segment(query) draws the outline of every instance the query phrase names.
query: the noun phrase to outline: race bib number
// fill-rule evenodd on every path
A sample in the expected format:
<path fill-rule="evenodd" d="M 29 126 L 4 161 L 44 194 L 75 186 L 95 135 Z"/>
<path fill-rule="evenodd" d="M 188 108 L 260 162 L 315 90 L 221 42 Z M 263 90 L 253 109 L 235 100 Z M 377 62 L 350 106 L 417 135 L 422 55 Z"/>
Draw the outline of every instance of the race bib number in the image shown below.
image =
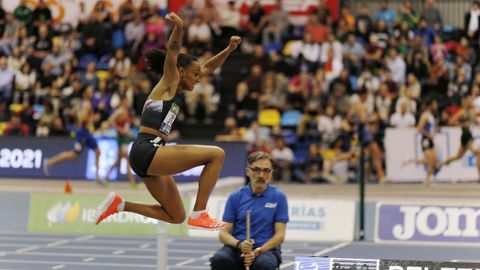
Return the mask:
<path fill-rule="evenodd" d="M 175 103 L 172 103 L 171 107 L 164 120 L 161 125 L 160 130 L 163 133 L 168 135 L 170 132 L 172 126 L 180 110 L 179 106 Z"/>

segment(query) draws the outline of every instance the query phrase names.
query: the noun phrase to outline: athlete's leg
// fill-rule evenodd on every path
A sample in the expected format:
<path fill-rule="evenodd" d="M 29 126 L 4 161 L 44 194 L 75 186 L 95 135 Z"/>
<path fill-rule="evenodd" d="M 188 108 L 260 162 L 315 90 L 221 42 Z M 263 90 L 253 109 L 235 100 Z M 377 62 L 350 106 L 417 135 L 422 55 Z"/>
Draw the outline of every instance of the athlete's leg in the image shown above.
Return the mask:
<path fill-rule="evenodd" d="M 97 146 L 94 150 L 95 154 L 95 158 L 96 172 L 96 181 L 99 182 L 100 182 L 99 171 L 100 170 L 99 163 L 100 155 L 101 153 L 99 148 Z"/>
<path fill-rule="evenodd" d="M 130 167 L 130 162 L 128 162 L 128 148 L 126 147 L 121 147 L 120 150 L 120 158 L 118 162 L 118 167 L 120 171 L 120 167 L 122 159 L 123 157 L 127 162 L 127 171 L 128 181 L 132 187 L 136 187 L 137 186 L 137 182 L 132 172 L 132 167 Z"/>
<path fill-rule="evenodd" d="M 224 150 L 218 147 L 214 146 L 186 145 L 176 145 L 172 146 L 164 146 L 158 149 L 148 169 L 148 175 L 173 175 L 201 165 L 204 165 L 199 181 L 199 187 L 193 211 L 198 211 L 206 209 L 209 196 L 215 185 L 223 165 L 225 155 Z"/>
<path fill-rule="evenodd" d="M 121 149 L 119 148 L 115 162 L 110 166 L 105 176 L 105 180 L 107 183 L 108 179 L 109 175 L 110 175 L 114 168 L 120 167 L 119 164 L 120 166 L 121 157 L 122 159 Z"/>
<path fill-rule="evenodd" d="M 377 143 L 373 141 L 374 142 L 371 142 L 369 146 L 372 157 L 373 164 L 378 178 L 380 183 L 384 183 L 386 181 L 382 161 L 382 153 Z"/>
<path fill-rule="evenodd" d="M 159 204 L 149 204 L 130 202 L 126 201 L 124 211 L 134 212 L 142 215 L 172 223 L 178 224 L 183 222 L 186 216 L 182 200 L 173 177 L 169 176 L 153 176 L 142 178 L 151 195 L 157 200 Z"/>
<path fill-rule="evenodd" d="M 466 152 L 470 147 L 468 145 L 466 146 L 460 146 L 460 147 L 455 155 L 452 156 L 447 158 L 446 160 L 440 163 L 438 167 L 440 168 L 444 166 L 445 165 L 447 165 L 454 161 L 461 159 Z"/>
<path fill-rule="evenodd" d="M 79 153 L 73 150 L 68 150 L 70 151 L 65 151 L 60 153 L 49 159 L 48 158 L 47 165 L 49 167 L 51 167 L 59 163 L 60 163 L 77 159 L 79 155 Z"/>
<path fill-rule="evenodd" d="M 429 149 L 426 149 L 424 150 L 425 162 L 427 166 L 427 174 L 425 182 L 426 187 L 427 186 L 429 186 L 431 182 L 431 179 L 434 173 L 436 164 L 436 155 L 434 147 Z"/>
<path fill-rule="evenodd" d="M 114 193 L 110 193 L 101 204 L 97 208 L 95 215 L 95 223 L 97 224 L 109 216 L 120 211 L 127 211 L 132 212 L 171 223 L 179 224 L 185 220 L 185 210 L 178 190 L 175 182 L 171 176 L 151 176 L 142 178 L 152 196 L 156 199 L 159 204 L 150 204 L 125 201 Z"/>

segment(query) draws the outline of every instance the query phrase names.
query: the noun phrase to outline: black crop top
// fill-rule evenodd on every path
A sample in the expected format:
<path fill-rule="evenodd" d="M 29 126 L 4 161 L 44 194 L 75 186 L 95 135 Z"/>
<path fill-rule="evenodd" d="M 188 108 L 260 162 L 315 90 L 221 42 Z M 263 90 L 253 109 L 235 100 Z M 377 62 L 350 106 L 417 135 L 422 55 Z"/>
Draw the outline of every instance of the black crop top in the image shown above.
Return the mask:
<path fill-rule="evenodd" d="M 149 99 L 145 102 L 142 113 L 141 117 L 141 121 L 140 125 L 154 129 L 159 131 L 164 134 L 168 136 L 170 132 L 172 126 L 180 110 L 181 102 L 181 98 L 177 95 L 170 100 L 157 100 Z"/>

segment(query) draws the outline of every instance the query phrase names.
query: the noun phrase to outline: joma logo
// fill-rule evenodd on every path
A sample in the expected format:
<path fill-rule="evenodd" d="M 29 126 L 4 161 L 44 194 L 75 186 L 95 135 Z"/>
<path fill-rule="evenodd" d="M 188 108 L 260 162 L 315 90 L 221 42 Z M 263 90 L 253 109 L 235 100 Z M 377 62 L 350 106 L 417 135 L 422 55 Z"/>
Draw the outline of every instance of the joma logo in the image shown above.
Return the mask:
<path fill-rule="evenodd" d="M 448 237 L 479 237 L 480 233 L 478 227 L 478 221 L 480 214 L 480 208 L 464 207 L 438 207 L 402 206 L 399 212 L 403 213 L 403 224 L 396 224 L 393 228 L 392 232 L 395 238 L 402 240 L 407 240 L 412 238 L 416 232 L 429 237 L 441 236 Z"/>

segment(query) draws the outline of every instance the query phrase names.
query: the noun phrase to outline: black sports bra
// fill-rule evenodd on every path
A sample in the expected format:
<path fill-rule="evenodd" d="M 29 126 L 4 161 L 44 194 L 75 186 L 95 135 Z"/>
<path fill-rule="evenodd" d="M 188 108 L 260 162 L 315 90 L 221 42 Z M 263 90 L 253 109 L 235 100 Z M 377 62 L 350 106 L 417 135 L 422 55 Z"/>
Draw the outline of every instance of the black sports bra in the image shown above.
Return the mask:
<path fill-rule="evenodd" d="M 168 136 L 170 132 L 172 126 L 180 110 L 181 102 L 181 98 L 177 95 L 170 100 L 157 100 L 149 99 L 145 102 L 142 113 L 140 125 L 154 129 L 159 131 L 164 134 Z"/>

